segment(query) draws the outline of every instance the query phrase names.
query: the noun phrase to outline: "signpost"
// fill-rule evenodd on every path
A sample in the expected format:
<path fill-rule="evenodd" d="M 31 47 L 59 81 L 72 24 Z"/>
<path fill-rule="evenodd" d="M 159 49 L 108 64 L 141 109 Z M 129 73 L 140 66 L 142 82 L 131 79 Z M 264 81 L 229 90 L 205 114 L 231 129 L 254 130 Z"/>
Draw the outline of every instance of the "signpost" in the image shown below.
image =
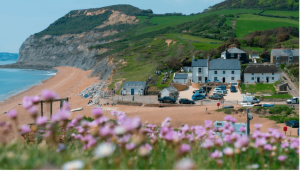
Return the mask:
<path fill-rule="evenodd" d="M 249 137 L 250 133 L 250 120 L 254 119 L 253 118 L 253 116 L 250 112 L 249 114 L 249 108 L 246 109 L 247 113 L 247 134 Z"/>

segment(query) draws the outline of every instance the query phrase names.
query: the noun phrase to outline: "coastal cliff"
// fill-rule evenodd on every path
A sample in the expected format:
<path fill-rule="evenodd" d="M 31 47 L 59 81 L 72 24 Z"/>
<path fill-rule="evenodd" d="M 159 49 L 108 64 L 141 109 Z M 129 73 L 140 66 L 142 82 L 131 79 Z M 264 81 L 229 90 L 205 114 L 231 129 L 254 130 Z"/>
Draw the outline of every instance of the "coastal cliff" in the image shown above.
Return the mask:
<path fill-rule="evenodd" d="M 10 67 L 46 69 L 59 66 L 68 66 L 80 68 L 86 70 L 94 70 L 93 75 L 99 75 L 101 79 L 107 79 L 111 73 L 114 65 L 110 60 L 110 56 L 102 56 L 100 59 L 98 56 L 110 50 L 109 48 L 89 49 L 91 46 L 113 42 L 120 39 L 113 36 L 116 34 L 126 31 L 126 28 L 122 29 L 124 25 L 137 25 L 139 21 L 137 17 L 125 14 L 123 10 L 117 11 L 123 7 L 117 6 L 111 6 L 98 9 L 80 10 L 72 11 L 56 21 L 46 29 L 39 33 L 32 35 L 26 39 L 20 48 L 18 60 L 16 64 L 10 65 Z M 140 10 L 134 7 L 125 5 L 125 7 Z"/>

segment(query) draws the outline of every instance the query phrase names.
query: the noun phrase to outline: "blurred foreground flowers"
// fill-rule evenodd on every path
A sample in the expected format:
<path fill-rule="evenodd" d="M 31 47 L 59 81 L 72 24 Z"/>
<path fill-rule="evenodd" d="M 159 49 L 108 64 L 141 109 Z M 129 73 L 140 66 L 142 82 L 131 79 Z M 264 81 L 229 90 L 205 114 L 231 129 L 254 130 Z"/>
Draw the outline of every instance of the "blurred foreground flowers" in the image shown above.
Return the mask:
<path fill-rule="evenodd" d="M 287 137 L 276 129 L 271 128 L 265 133 L 260 131 L 261 124 L 255 124 L 255 130 L 250 137 L 236 133 L 232 125 L 237 120 L 229 115 L 223 119 L 227 121 L 223 128 L 215 129 L 212 121 L 206 120 L 204 126 L 200 125 L 189 126 L 185 125 L 178 129 L 173 128 L 170 117 L 165 119 L 160 126 L 149 124 L 143 124 L 138 117 L 130 118 L 123 112 L 114 110 L 110 112 L 114 121 L 104 116 L 102 108 L 95 108 L 91 111 L 94 118 L 88 120 L 79 115 L 70 121 L 70 105 L 64 101 L 62 108 L 50 118 L 38 116 L 37 112 L 39 97 L 31 97 L 25 96 L 23 102 L 24 108 L 29 111 L 30 115 L 35 121 L 35 125 L 31 126 L 23 125 L 17 129 L 19 136 L 26 138 L 23 143 L 18 139 L 10 143 L 0 145 L 0 169 L 41 169 L 45 168 L 62 169 L 183 169 L 299 169 L 299 139 Z M 42 94 L 42 98 L 49 102 L 57 97 L 56 93 L 46 90 Z M 12 109 L 8 114 L 13 124 L 17 125 L 18 113 Z M 0 122 L 3 135 L 12 127 L 11 123 Z M 220 132 L 222 136 L 215 135 L 216 130 Z M 246 128 L 242 127 L 239 131 L 244 132 Z"/>

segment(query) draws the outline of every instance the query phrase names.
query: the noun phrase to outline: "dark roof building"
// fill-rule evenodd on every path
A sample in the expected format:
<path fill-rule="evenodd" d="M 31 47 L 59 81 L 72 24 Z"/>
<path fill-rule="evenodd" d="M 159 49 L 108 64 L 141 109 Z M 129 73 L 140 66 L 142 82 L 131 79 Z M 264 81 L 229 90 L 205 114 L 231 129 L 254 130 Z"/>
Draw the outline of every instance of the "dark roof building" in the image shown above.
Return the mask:
<path fill-rule="evenodd" d="M 245 68 L 244 73 L 278 73 L 281 71 L 273 64 L 250 64 Z"/>
<path fill-rule="evenodd" d="M 209 62 L 209 70 L 239 70 L 241 69 L 241 65 L 239 60 L 237 59 L 224 59 L 218 58 L 220 59 L 211 59 Z"/>
<path fill-rule="evenodd" d="M 192 61 L 192 67 L 207 67 L 207 59 L 196 59 Z"/>
<path fill-rule="evenodd" d="M 175 79 L 187 79 L 188 78 L 188 74 L 176 74 L 174 78 Z"/>

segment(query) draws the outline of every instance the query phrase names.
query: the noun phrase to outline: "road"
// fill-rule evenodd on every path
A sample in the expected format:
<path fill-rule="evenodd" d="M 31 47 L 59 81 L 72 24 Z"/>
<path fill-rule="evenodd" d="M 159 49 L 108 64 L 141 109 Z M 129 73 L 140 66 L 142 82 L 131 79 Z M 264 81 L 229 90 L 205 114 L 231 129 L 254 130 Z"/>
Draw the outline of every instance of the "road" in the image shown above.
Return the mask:
<path fill-rule="evenodd" d="M 293 97 L 298 97 L 299 95 L 299 87 L 297 86 L 293 83 L 285 72 L 282 72 L 282 76 L 284 76 L 287 80 L 284 79 L 288 84 L 292 90 L 290 91 Z"/>

